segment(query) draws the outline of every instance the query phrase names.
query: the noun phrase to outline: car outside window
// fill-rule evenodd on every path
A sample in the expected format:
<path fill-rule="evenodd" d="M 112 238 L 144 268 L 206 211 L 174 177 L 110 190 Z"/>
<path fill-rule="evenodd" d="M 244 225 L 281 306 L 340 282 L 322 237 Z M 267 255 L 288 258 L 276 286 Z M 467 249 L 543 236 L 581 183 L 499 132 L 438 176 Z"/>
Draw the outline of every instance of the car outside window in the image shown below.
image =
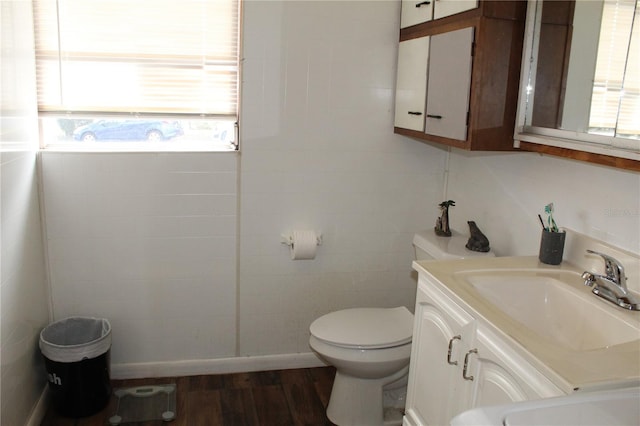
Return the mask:
<path fill-rule="evenodd" d="M 41 118 L 42 132 L 50 147 L 73 149 L 120 149 L 127 147 L 134 149 L 165 149 L 178 150 L 182 149 L 223 150 L 232 150 L 237 148 L 237 139 L 236 124 L 232 119 L 206 120 L 197 120 L 166 118 L 134 118 L 130 119 L 110 118 Z"/>

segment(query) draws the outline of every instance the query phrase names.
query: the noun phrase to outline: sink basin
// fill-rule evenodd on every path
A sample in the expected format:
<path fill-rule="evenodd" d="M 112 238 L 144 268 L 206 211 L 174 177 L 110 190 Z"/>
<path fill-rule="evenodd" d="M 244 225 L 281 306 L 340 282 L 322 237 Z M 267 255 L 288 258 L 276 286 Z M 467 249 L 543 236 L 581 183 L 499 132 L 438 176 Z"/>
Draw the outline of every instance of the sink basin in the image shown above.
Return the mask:
<path fill-rule="evenodd" d="M 518 323 L 536 334 L 568 349 L 576 351 L 584 351 L 600 349 L 640 339 L 640 317 L 635 313 L 625 311 L 613 305 L 609 306 L 590 293 L 586 287 L 582 292 L 582 280 L 576 272 L 545 272 L 524 270 L 497 272 L 480 271 L 459 273 L 478 295 Z"/>

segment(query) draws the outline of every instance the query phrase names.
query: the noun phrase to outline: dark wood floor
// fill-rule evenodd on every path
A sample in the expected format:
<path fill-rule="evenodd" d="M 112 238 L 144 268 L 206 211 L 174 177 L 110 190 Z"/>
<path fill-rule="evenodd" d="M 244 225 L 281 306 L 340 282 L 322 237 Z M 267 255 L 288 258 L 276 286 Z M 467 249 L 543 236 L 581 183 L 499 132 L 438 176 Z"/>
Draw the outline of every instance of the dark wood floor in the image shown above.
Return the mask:
<path fill-rule="evenodd" d="M 325 413 L 332 387 L 335 370 L 331 367 L 284 370 L 230 374 L 149 379 L 113 380 L 113 388 L 159 384 L 176 383 L 177 387 L 176 404 L 177 418 L 169 423 L 158 421 L 127 424 L 138 426 L 245 426 L 284 426 L 303 425 L 307 426 L 334 425 L 327 418 Z M 41 426 L 101 426 L 108 425 L 108 419 L 114 414 L 116 398 L 112 396 L 109 405 L 101 412 L 93 416 L 79 419 L 71 419 L 60 417 L 51 408 L 47 412 Z"/>

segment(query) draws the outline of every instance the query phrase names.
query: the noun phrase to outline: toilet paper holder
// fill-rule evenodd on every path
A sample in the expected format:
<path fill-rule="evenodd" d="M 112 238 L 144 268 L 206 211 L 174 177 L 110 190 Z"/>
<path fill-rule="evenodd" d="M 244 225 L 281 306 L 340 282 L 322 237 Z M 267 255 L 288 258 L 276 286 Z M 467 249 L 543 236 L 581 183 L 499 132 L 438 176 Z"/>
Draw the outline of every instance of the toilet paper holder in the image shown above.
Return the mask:
<path fill-rule="evenodd" d="M 282 244 L 286 244 L 288 246 L 293 246 L 293 237 L 291 234 L 287 235 L 285 234 L 281 234 L 281 242 Z M 316 235 L 317 244 L 318 246 L 322 245 L 322 234 L 318 232 Z"/>

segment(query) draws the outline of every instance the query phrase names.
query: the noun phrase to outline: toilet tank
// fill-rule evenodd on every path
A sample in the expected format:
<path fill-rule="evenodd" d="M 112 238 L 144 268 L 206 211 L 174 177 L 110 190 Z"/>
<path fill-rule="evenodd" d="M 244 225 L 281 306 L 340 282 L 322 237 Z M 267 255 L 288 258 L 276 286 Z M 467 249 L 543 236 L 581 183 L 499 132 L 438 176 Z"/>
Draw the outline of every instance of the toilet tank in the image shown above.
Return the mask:
<path fill-rule="evenodd" d="M 472 257 L 495 257 L 495 254 L 491 251 L 485 253 L 472 251 L 465 247 L 470 236 L 461 234 L 459 232 L 452 230 L 452 237 L 437 236 L 433 229 L 419 232 L 414 235 L 413 243 L 415 251 L 415 259 L 420 260 L 437 259 L 435 260 L 458 259 L 462 259 Z"/>

